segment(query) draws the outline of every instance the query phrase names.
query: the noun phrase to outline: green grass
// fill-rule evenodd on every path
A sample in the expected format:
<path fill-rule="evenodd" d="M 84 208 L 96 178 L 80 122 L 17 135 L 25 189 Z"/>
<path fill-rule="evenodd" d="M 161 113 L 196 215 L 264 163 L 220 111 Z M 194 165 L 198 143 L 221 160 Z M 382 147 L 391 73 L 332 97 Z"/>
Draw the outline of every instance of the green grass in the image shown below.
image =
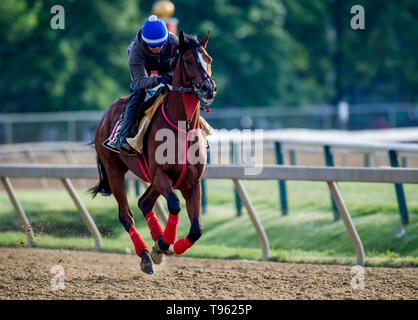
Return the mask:
<path fill-rule="evenodd" d="M 276 261 L 351 264 L 355 264 L 355 252 L 342 220 L 334 222 L 330 204 L 330 195 L 326 184 L 318 182 L 287 182 L 289 213 L 286 217 L 280 214 L 278 195 L 278 184 L 274 181 L 246 181 L 245 186 L 269 239 L 271 260 Z M 339 187 L 366 251 L 366 265 L 385 266 L 418 266 L 418 185 L 404 185 L 409 212 L 410 223 L 404 227 L 401 223 L 394 188 L 392 184 L 340 183 Z M 240 217 L 236 216 L 232 181 L 227 180 L 207 180 L 208 198 L 208 211 L 202 217 L 203 237 L 184 255 L 193 257 L 261 259 L 260 243 L 244 207 Z M 35 231 L 35 246 L 45 248 L 60 248 L 84 250 L 94 249 L 94 242 L 69 196 L 64 190 L 35 191 L 31 190 L 17 190 L 17 195 Z M 96 199 L 91 199 L 84 190 L 79 190 L 79 195 L 95 221 L 102 235 L 103 252 L 133 252 L 133 246 L 127 233 L 119 222 L 116 202 L 113 197 L 103 197 L 99 195 Z M 5 192 L 0 192 L 0 246 L 17 247 L 26 245 L 26 235 L 21 231 L 19 221 Z M 136 205 L 137 200 L 132 190 L 129 196 L 130 205 L 135 214 L 135 219 L 138 231 L 152 248 L 152 242 L 148 228 Z M 179 237 L 187 234 L 190 225 L 183 202 L 178 231 Z M 401 228 L 405 228 L 405 234 L 401 239 L 396 238 L 394 232 Z M 167 206 L 161 198 L 163 206 Z"/>

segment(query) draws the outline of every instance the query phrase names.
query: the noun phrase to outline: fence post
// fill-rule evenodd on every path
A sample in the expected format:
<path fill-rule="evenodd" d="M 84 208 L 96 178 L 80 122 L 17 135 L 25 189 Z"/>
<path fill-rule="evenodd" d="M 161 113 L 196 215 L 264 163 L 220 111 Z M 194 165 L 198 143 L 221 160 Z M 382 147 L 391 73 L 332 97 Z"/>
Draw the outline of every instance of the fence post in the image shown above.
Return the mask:
<path fill-rule="evenodd" d="M 230 151 L 233 165 L 234 164 L 239 164 L 239 159 L 240 154 L 237 154 L 236 146 L 234 142 L 231 142 L 230 145 Z M 237 216 L 241 216 L 242 204 L 238 193 L 236 187 L 234 187 L 234 189 L 235 203 L 237 212 Z M 240 150 L 239 150 L 240 152 L 242 151 Z"/>
<path fill-rule="evenodd" d="M 78 196 L 73 186 L 68 178 L 61 178 L 61 180 L 72 199 L 78 210 L 80 215 L 87 227 L 91 235 L 93 236 L 95 244 L 95 251 L 101 251 L 101 236 L 99 231 L 94 221 L 86 208 Z"/>
<path fill-rule="evenodd" d="M 77 141 L 77 136 L 76 138 L 77 133 L 76 130 L 76 124 L 75 120 L 69 120 L 68 123 L 68 127 L 67 125 L 68 131 L 68 140 L 71 141 Z"/>
<path fill-rule="evenodd" d="M 126 194 L 130 193 L 129 192 L 129 180 L 127 179 L 125 179 L 125 186 Z"/>
<path fill-rule="evenodd" d="M 327 166 L 334 166 L 334 163 L 332 154 L 330 148 L 330 146 L 326 145 L 323 147 L 326 165 Z M 332 208 L 334 215 L 334 220 L 336 221 L 340 219 L 340 215 L 339 214 L 338 209 L 332 196 L 331 195 L 331 200 Z"/>
<path fill-rule="evenodd" d="M 33 152 L 33 151 L 30 146 L 28 148 L 24 150 L 24 153 L 29 162 L 33 164 L 37 164 L 36 158 Z M 44 178 L 40 178 L 39 181 L 40 185 L 42 188 L 43 189 L 47 189 L 48 187 L 47 180 Z"/>
<path fill-rule="evenodd" d="M 255 212 L 255 210 L 247 194 L 243 184 L 241 180 L 237 179 L 233 179 L 236 189 L 247 210 L 247 212 L 259 238 L 262 250 L 262 261 L 268 261 L 269 257 L 269 244 L 267 236 L 263 227 Z"/>
<path fill-rule="evenodd" d="M 73 152 L 71 148 L 66 148 L 62 150 L 64 156 L 69 164 L 75 165 L 77 162 Z M 87 189 L 87 185 L 86 180 L 81 180 L 80 178 L 79 182 L 79 186 L 82 188 Z"/>
<path fill-rule="evenodd" d="M 11 122 L 9 122 L 5 124 L 6 142 L 6 144 L 12 144 L 13 142 L 13 123 Z"/>
<path fill-rule="evenodd" d="M 332 181 L 327 181 L 331 194 L 333 198 L 336 202 L 346 228 L 356 252 L 357 260 L 356 264 L 363 266 L 365 259 L 364 249 L 360 238 L 352 221 L 349 213 L 344 203 L 341 195 L 338 189 L 336 182 Z"/>
<path fill-rule="evenodd" d="M 14 190 L 10 181 L 8 177 L 1 177 L 1 180 L 7 192 L 15 210 L 21 223 L 22 228 L 26 234 L 27 235 L 28 243 L 28 247 L 32 247 L 33 245 L 34 233 L 31 225 L 20 203 L 17 198 Z"/>
<path fill-rule="evenodd" d="M 296 152 L 295 150 L 289 150 L 290 164 L 293 165 L 297 165 Z"/>
<path fill-rule="evenodd" d="M 286 182 L 282 180 L 278 180 L 279 188 L 279 194 L 281 210 L 283 216 L 287 215 L 288 213 L 287 199 L 286 186 Z M 282 151 L 280 142 L 275 142 L 276 163 L 280 165 L 284 164 Z"/>
<path fill-rule="evenodd" d="M 370 167 L 371 161 L 370 153 L 365 153 L 364 156 L 364 166 L 366 167 Z"/>
<path fill-rule="evenodd" d="M 141 195 L 140 194 L 140 185 L 138 180 L 135 180 L 135 191 L 137 196 Z"/>
<path fill-rule="evenodd" d="M 395 184 L 395 189 L 397 197 L 398 205 L 401 217 L 401 222 L 405 225 L 409 223 L 408 211 L 404 192 L 403 185 L 401 184 Z M 389 155 L 390 165 L 393 167 L 399 167 L 399 164 L 396 151 L 392 150 L 387 151 Z"/>
<path fill-rule="evenodd" d="M 205 214 L 206 212 L 206 181 L 205 179 L 201 179 L 201 208 L 202 214 Z"/>
<path fill-rule="evenodd" d="M 202 214 L 204 214 L 206 213 L 207 205 L 207 194 L 206 185 L 206 181 L 205 179 L 201 179 L 201 206 Z M 207 164 L 210 164 L 210 152 L 207 152 Z"/>

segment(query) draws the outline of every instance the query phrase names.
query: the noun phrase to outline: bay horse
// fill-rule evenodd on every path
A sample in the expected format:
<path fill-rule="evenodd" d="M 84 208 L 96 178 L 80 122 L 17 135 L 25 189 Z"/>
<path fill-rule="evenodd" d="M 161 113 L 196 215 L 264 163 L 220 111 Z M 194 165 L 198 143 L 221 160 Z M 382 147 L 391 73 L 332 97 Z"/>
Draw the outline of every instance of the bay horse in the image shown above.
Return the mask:
<path fill-rule="evenodd" d="M 131 237 L 136 253 L 141 259 L 140 268 L 146 274 L 154 274 L 154 265 L 162 262 L 163 255 L 182 254 L 194 244 L 201 237 L 202 231 L 200 218 L 201 198 L 201 177 L 206 163 L 207 153 L 205 141 L 199 126 L 200 112 L 199 100 L 209 105 L 213 100 L 217 91 L 216 85 L 212 77 L 211 65 L 212 59 L 205 50 L 209 37 L 209 32 L 200 42 L 196 37 L 184 34 L 183 29 L 179 34 L 179 44 L 171 64 L 173 79 L 172 85 L 168 85 L 169 90 L 166 99 L 154 114 L 144 139 L 143 154 L 134 156 L 124 155 L 105 148 L 102 144 L 110 135 L 126 105 L 126 99 L 120 98 L 113 102 L 104 114 L 96 129 L 94 145 L 97 153 L 97 163 L 100 177 L 97 185 L 89 190 L 94 198 L 99 193 L 106 195 L 113 194 L 118 204 L 119 220 Z M 147 245 L 136 230 L 133 214 L 128 204 L 125 186 L 125 173 L 130 170 L 141 179 L 151 184 L 138 200 L 138 206 L 144 216 L 149 227 L 154 244 L 151 255 Z M 181 206 L 174 189 L 178 189 L 184 198 L 191 225 L 188 235 L 177 240 L 177 228 Z M 152 208 L 161 194 L 165 197 L 169 213 L 168 220 L 164 230 Z M 163 130 L 168 130 L 176 138 L 163 142 L 155 138 Z M 161 163 L 161 147 L 166 147 L 165 154 L 168 158 L 176 160 Z M 199 161 L 191 161 L 190 153 L 193 145 Z M 191 133 L 193 133 L 195 140 L 191 146 Z"/>

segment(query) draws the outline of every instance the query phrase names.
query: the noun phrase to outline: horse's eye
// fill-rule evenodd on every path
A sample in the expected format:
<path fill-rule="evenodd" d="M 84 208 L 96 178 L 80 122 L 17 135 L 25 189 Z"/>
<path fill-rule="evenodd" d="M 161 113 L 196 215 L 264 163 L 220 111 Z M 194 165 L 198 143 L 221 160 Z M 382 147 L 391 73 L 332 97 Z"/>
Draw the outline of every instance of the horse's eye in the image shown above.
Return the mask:
<path fill-rule="evenodd" d="M 187 65 L 191 65 L 192 63 L 192 61 L 188 58 L 187 58 L 184 60 Z"/>

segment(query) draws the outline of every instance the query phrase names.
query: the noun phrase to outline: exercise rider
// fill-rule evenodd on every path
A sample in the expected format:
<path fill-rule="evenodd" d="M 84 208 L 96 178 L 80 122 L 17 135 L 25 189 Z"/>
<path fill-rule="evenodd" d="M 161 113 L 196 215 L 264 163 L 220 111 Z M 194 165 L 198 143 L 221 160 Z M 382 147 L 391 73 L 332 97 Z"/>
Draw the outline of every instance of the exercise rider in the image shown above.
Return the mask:
<path fill-rule="evenodd" d="M 120 131 L 118 147 L 122 154 L 136 154 L 126 140 L 136 119 L 137 114 L 141 119 L 144 114 L 145 110 L 141 110 L 146 93 L 144 89 L 150 89 L 162 84 L 171 84 L 172 78 L 169 74 L 170 68 L 170 63 L 175 54 L 175 48 L 178 44 L 178 37 L 167 30 L 165 23 L 155 15 L 151 15 L 144 23 L 142 27 L 130 44 L 128 48 L 130 75 L 132 83 L 130 87 L 131 91 L 123 116 L 122 127 Z M 152 71 L 157 72 L 157 74 L 151 74 Z"/>

